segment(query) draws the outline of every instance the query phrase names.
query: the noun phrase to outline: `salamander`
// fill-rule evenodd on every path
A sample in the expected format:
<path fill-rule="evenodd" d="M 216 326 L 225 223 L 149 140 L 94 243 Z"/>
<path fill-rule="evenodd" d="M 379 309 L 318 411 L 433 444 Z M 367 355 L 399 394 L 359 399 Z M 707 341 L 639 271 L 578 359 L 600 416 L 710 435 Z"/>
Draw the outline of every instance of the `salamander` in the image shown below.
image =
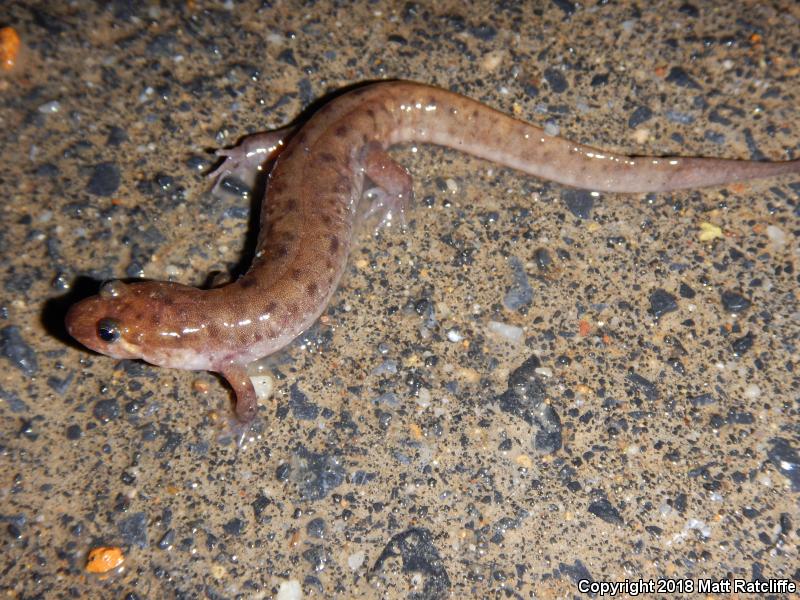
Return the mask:
<path fill-rule="evenodd" d="M 739 181 L 800 173 L 800 159 L 772 162 L 707 158 L 623 156 L 549 135 L 543 129 L 513 118 L 469 98 L 427 85 L 399 80 L 367 84 L 344 93 L 325 104 L 301 126 L 253 135 L 234 148 L 220 153 L 226 160 L 215 173 L 218 177 L 257 164 L 270 164 L 255 255 L 249 270 L 236 281 L 222 287 L 200 289 L 167 281 L 107 282 L 97 295 L 74 304 L 65 316 L 68 333 L 90 349 L 115 358 L 141 359 L 158 366 L 218 372 L 229 382 L 236 395 L 235 415 L 245 424 L 257 415 L 257 397 L 246 367 L 250 362 L 280 350 L 306 329 L 323 313 L 344 271 L 353 239 L 358 206 L 367 179 L 377 187 L 371 211 L 380 213 L 385 224 L 402 224 L 413 197 L 412 180 L 408 172 L 387 154 L 388 147 L 405 142 L 430 143 L 455 149 L 559 184 L 597 191 L 640 193 L 724 185 Z"/>

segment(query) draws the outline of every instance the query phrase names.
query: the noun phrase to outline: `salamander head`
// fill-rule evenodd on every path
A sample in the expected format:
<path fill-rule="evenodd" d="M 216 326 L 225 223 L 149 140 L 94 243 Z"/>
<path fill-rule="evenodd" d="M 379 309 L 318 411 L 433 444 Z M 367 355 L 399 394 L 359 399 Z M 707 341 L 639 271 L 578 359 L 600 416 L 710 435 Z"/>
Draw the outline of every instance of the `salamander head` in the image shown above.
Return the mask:
<path fill-rule="evenodd" d="M 180 333 L 172 330 L 178 325 L 184 329 L 192 324 L 186 322 L 185 304 L 181 297 L 199 290 L 168 282 L 145 282 L 128 284 L 118 281 L 112 281 L 103 285 L 98 295 L 83 300 L 70 307 L 65 319 L 67 330 L 75 339 L 92 350 L 117 359 L 142 359 L 153 364 L 188 369 L 208 369 L 199 352 L 192 350 Z"/>

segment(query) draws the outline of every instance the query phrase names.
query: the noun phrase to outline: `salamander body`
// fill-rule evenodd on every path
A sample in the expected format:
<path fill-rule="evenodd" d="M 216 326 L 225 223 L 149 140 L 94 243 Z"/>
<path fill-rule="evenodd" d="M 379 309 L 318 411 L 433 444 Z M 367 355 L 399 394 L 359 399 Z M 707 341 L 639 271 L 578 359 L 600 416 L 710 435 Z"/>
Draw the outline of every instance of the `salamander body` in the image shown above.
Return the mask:
<path fill-rule="evenodd" d="M 281 349 L 313 323 L 325 309 L 343 273 L 351 247 L 358 204 L 368 177 L 378 188 L 374 209 L 388 222 L 402 220 L 413 195 L 411 176 L 385 152 L 391 145 L 411 141 L 445 146 L 565 185 L 600 191 L 623 192 L 655 192 L 710 186 L 800 172 L 800 161 L 763 162 L 702 158 L 621 156 L 545 134 L 543 129 L 515 119 L 459 94 L 412 82 L 395 81 L 370 84 L 342 94 L 322 107 L 301 128 L 254 135 L 237 148 L 220 153 L 228 158 L 219 170 L 222 174 L 274 158 L 263 203 L 256 255 L 250 268 L 242 278 L 221 288 L 199 289 L 169 282 L 107 283 L 97 295 L 73 305 L 65 318 L 69 333 L 90 349 L 117 358 L 140 358 L 154 365 L 222 373 L 237 395 L 236 414 L 240 421 L 249 422 L 257 413 L 257 397 L 245 367 L 251 362 Z"/>

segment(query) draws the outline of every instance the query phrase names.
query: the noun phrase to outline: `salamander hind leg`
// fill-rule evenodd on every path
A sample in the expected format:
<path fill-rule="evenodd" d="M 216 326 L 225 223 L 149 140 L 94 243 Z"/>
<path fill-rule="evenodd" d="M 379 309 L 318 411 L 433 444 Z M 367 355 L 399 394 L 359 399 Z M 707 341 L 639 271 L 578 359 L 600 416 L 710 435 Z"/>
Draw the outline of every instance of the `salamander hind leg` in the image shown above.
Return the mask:
<path fill-rule="evenodd" d="M 379 227 L 384 226 L 388 227 L 395 224 L 404 229 L 406 225 L 406 212 L 413 202 L 414 198 L 412 177 L 406 169 L 398 163 L 377 143 L 366 145 L 362 151 L 362 162 L 366 176 L 377 186 L 367 190 L 364 194 L 372 200 L 372 204 L 363 217 L 367 219 L 375 215 L 380 215 Z"/>
<path fill-rule="evenodd" d="M 257 417 L 258 410 L 257 397 L 252 381 L 248 375 L 246 367 L 239 365 L 229 365 L 219 371 L 233 389 L 236 397 L 235 412 L 235 419 L 231 417 L 218 439 L 233 439 L 239 447 L 244 446 L 253 431 L 257 432 L 260 426 Z"/>
<path fill-rule="evenodd" d="M 253 180 L 257 171 L 261 170 L 265 164 L 274 159 L 284 147 L 288 139 L 294 131 L 295 127 L 285 127 L 274 131 L 262 132 L 247 136 L 238 144 L 232 148 L 215 150 L 215 156 L 224 157 L 224 161 L 215 169 L 206 175 L 216 181 L 211 193 L 216 193 L 225 178 L 231 175 L 247 182 Z"/>
<path fill-rule="evenodd" d="M 236 394 L 236 401 L 235 412 L 238 420 L 243 423 L 250 423 L 255 417 L 258 409 L 256 392 L 251 380 L 247 373 L 246 367 L 239 365 L 231 365 L 224 368 L 221 373 L 231 386 Z"/>

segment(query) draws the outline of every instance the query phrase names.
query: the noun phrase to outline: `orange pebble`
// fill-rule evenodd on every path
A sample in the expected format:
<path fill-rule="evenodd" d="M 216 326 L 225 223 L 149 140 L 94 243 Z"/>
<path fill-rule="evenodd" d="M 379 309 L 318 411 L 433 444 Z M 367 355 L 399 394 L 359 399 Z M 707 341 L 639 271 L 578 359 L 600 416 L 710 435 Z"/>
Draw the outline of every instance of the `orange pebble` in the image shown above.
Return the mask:
<path fill-rule="evenodd" d="M 11 27 L 5 27 L 0 29 L 0 68 L 6 71 L 11 71 L 15 66 L 20 47 L 20 38 L 16 31 Z"/>
<path fill-rule="evenodd" d="M 591 332 L 592 326 L 588 321 L 584 320 L 579 320 L 579 335 L 583 337 L 588 336 Z"/>
<path fill-rule="evenodd" d="M 89 553 L 86 567 L 86 571 L 92 573 L 105 573 L 114 569 L 121 565 L 125 559 L 121 548 L 117 547 L 99 547 L 92 549 Z"/>

